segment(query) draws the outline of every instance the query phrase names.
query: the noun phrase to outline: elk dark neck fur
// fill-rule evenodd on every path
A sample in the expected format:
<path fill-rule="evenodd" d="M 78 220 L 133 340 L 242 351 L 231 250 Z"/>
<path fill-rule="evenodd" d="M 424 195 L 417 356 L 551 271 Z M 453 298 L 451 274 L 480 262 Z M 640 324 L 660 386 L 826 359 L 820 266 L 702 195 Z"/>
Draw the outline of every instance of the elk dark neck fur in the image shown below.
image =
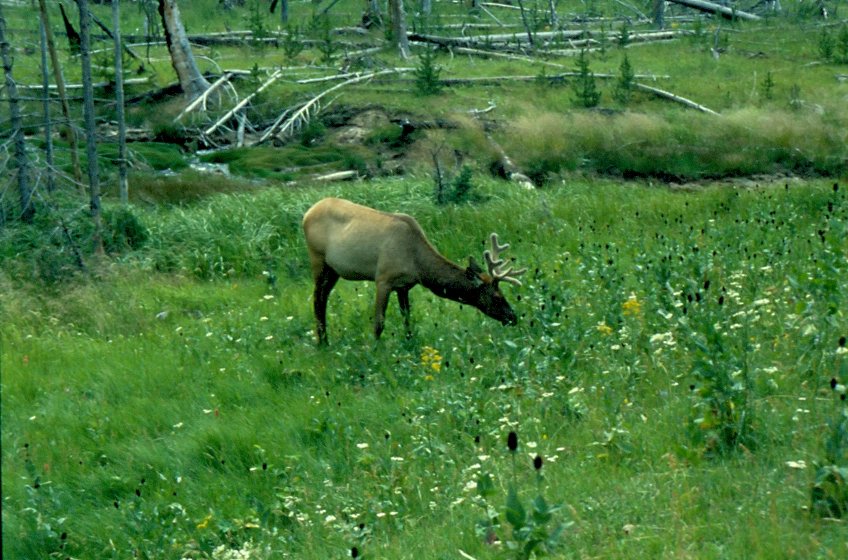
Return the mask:
<path fill-rule="evenodd" d="M 452 262 L 434 250 L 430 255 L 420 255 L 423 261 L 421 268 L 422 273 L 420 280 L 421 284 L 438 296 L 462 303 L 469 303 L 473 301 L 472 294 L 476 288 L 475 284 L 466 276 L 466 269 Z"/>

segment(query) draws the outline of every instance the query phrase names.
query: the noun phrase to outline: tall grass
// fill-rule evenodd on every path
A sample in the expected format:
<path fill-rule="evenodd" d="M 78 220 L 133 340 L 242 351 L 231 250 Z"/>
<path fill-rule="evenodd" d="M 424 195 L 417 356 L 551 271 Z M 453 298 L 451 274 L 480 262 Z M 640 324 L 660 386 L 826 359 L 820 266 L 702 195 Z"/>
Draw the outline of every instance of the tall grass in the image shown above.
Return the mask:
<path fill-rule="evenodd" d="M 154 558 L 318 558 L 350 556 L 405 558 L 456 556 L 458 549 L 476 558 L 520 556 L 507 518 L 508 485 L 523 503 L 541 493 L 555 506 L 554 521 L 568 524 L 556 553 L 587 557 L 841 557 L 847 553 L 844 520 L 823 520 L 809 509 L 815 465 L 826 457 L 827 424 L 840 406 L 830 395 L 830 377 L 844 378 L 846 362 L 838 340 L 846 334 L 844 280 L 848 246 L 846 186 L 827 181 L 772 183 L 746 189 L 718 186 L 689 191 L 579 180 L 530 193 L 499 183 L 480 183 L 486 203 L 435 207 L 428 179 L 333 187 L 221 196 L 191 207 L 142 212 L 152 238 L 144 248 L 107 267 L 97 280 L 71 283 L 47 294 L 0 275 L 2 399 L 3 555 L 7 558 L 136 556 Z M 311 288 L 298 220 L 309 203 L 329 194 L 415 215 L 440 251 L 457 261 L 482 250 L 488 231 L 499 231 L 519 264 L 531 267 L 523 286 L 504 288 L 521 318 L 517 328 L 503 328 L 475 312 L 416 288 L 411 295 L 416 336 L 406 341 L 398 308 L 392 301 L 382 343 L 370 340 L 373 286 L 342 281 L 330 297 L 330 348 L 316 348 L 312 335 Z M 514 458 L 504 441 L 511 430 L 520 435 Z M 732 436 L 741 412 L 745 414 L 745 438 Z M 530 464 L 536 454 L 544 459 L 539 479 Z M 276 284 L 260 273 L 276 266 Z M 496 521 L 478 531 L 490 510 Z"/>
<path fill-rule="evenodd" d="M 686 180 L 756 174 L 778 174 L 789 173 L 839 175 L 845 172 L 848 153 L 844 111 L 829 110 L 820 115 L 814 112 L 799 113 L 748 108 L 717 117 L 689 113 L 672 116 L 627 112 L 609 115 L 590 113 L 561 114 L 547 113 L 528 115 L 517 120 L 505 140 L 519 164 L 540 181 L 564 172 L 577 170 L 621 175 L 627 177 L 669 177 Z"/>

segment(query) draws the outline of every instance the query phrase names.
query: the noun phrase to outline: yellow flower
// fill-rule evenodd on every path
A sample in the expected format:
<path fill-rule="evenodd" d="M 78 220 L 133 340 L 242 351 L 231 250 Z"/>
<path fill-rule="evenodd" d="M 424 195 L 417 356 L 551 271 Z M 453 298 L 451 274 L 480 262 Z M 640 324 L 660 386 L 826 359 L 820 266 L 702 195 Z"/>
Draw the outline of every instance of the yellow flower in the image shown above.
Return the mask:
<path fill-rule="evenodd" d="M 204 529 L 208 526 L 209 522 L 212 518 L 213 517 L 211 513 L 210 513 L 199 523 L 196 525 L 197 529 Z"/>
<path fill-rule="evenodd" d="M 422 366 L 435 372 L 440 372 L 441 367 L 442 357 L 435 348 L 426 346 L 422 349 L 421 356 L 421 362 Z M 428 375 L 427 377 L 433 378 Z"/>
<path fill-rule="evenodd" d="M 613 329 L 604 322 L 600 322 L 597 326 L 597 330 L 601 333 L 605 335 L 608 335 L 612 333 Z"/>
<path fill-rule="evenodd" d="M 641 307 L 642 305 L 633 292 L 630 296 L 622 305 L 624 315 L 637 316 L 641 313 Z"/>

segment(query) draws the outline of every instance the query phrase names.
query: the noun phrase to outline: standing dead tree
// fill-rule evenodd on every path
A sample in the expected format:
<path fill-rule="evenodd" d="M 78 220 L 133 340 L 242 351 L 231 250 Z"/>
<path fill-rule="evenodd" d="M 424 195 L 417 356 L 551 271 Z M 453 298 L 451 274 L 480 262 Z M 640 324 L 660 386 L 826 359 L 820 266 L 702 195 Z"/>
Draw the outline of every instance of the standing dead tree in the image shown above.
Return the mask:
<path fill-rule="evenodd" d="M 205 92 L 210 86 L 209 82 L 202 75 L 195 61 L 180 15 L 176 0 L 159 0 L 159 12 L 162 20 L 165 36 L 173 67 L 176 73 L 183 91 L 191 101 Z"/>
<path fill-rule="evenodd" d="M 74 128 L 66 93 L 64 77 L 49 19 L 45 0 L 39 0 L 39 8 L 41 20 L 44 30 L 53 73 L 65 123 L 65 132 L 70 144 L 70 153 L 74 180 L 79 186 L 82 182 L 81 166 L 78 153 L 78 141 L 76 129 Z"/>
<path fill-rule="evenodd" d="M 10 108 L 12 129 L 12 134 L 14 139 L 15 159 L 18 175 L 18 186 L 20 198 L 20 218 L 23 222 L 32 223 L 35 214 L 35 210 L 32 204 L 32 194 L 29 182 L 29 164 L 27 158 L 23 127 L 16 84 L 12 74 L 12 58 L 9 44 L 6 38 L 6 22 L 0 6 L 0 56 L 3 66 L 7 96 Z"/>
<path fill-rule="evenodd" d="M 126 145 L 126 125 L 124 111 L 123 65 L 122 56 L 122 46 L 120 30 L 120 0 L 112 0 L 112 14 L 114 50 L 115 82 L 116 108 L 116 116 L 118 123 L 118 158 L 119 180 L 119 196 L 122 204 L 128 204 L 128 187 Z"/>
<path fill-rule="evenodd" d="M 104 254 L 103 242 L 100 189 L 96 144 L 94 101 L 91 72 L 90 34 L 91 22 L 87 0 L 78 0 L 80 19 L 80 48 L 84 97 L 83 103 L 86 134 L 86 152 L 88 160 L 88 172 L 90 196 L 90 212 L 94 224 L 93 247 L 96 254 Z"/>

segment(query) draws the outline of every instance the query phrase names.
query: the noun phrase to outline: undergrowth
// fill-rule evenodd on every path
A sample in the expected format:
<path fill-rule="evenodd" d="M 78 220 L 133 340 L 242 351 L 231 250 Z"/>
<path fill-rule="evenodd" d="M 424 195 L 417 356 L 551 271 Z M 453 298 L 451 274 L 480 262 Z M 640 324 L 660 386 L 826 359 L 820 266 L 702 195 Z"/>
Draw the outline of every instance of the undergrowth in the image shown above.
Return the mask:
<path fill-rule="evenodd" d="M 844 185 L 830 181 L 787 181 L 740 188 L 725 184 L 684 191 L 630 184 L 573 181 L 530 193 L 486 180 L 475 184 L 485 199 L 473 204 L 434 206 L 429 177 L 370 183 L 221 195 L 184 207 L 132 209 L 148 239 L 97 269 L 44 290 L 13 264 L 26 256 L 6 253 L 0 278 L 2 398 L 3 556 L 10 558 L 124 556 L 199 558 L 360 556 L 400 558 L 454 556 L 526 558 L 543 553 L 614 558 L 698 556 L 767 558 L 845 555 L 844 456 L 845 275 L 848 204 Z M 312 287 L 299 219 L 312 202 L 328 194 L 414 215 L 439 251 L 458 263 L 481 253 L 491 230 L 510 243 L 516 265 L 530 267 L 522 286 L 503 289 L 520 318 L 518 327 L 502 327 L 472 310 L 418 288 L 411 293 L 414 335 L 407 340 L 398 306 L 392 301 L 382 342 L 371 340 L 372 285 L 341 281 L 329 301 L 329 349 L 315 347 L 310 297 Z M 512 431 L 521 439 L 505 447 Z"/>

